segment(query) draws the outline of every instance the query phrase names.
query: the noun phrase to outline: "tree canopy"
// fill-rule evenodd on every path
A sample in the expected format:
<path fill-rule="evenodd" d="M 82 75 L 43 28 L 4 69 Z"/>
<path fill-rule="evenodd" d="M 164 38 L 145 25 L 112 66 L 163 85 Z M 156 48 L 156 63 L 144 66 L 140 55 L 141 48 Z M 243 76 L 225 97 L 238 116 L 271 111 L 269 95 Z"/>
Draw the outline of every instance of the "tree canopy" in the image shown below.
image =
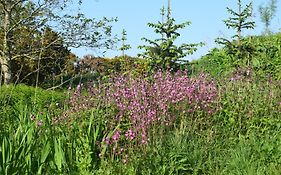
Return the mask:
<path fill-rule="evenodd" d="M 1 79 L 6 85 L 14 81 L 16 76 L 20 72 L 16 71 L 20 67 L 25 67 L 24 64 L 28 63 L 30 67 L 34 66 L 30 63 L 37 63 L 37 69 L 28 69 L 35 71 L 38 79 L 38 75 L 43 74 L 41 66 L 47 66 L 40 64 L 46 62 L 52 62 L 60 66 L 62 55 L 69 55 L 69 47 L 88 47 L 96 49 L 106 49 L 111 48 L 117 40 L 111 33 L 111 23 L 117 21 L 113 17 L 112 19 L 104 18 L 100 20 L 88 18 L 82 13 L 78 11 L 75 15 L 69 15 L 65 12 L 71 3 L 75 3 L 79 6 L 83 1 L 65 0 L 32 0 L 14 0 L 8 1 L 4 0 L 0 0 L 0 7 L 1 11 L 0 16 L 0 51 Z M 49 66 L 48 69 L 54 69 L 58 72 L 56 67 Z M 51 57 L 56 61 L 50 61 Z M 22 75 L 16 77 L 26 76 L 21 74 Z"/>

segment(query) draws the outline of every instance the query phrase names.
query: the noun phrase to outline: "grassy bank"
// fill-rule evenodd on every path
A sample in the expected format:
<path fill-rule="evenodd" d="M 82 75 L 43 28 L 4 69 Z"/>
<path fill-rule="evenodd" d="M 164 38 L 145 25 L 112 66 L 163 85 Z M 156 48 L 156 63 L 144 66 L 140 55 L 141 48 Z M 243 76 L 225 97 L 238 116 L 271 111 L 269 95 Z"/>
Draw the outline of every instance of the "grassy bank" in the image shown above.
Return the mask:
<path fill-rule="evenodd" d="M 270 80 L 259 81 L 255 78 L 248 77 L 213 79 L 205 75 L 199 75 L 190 79 L 185 73 L 174 74 L 164 73 L 150 77 L 117 77 L 108 83 L 89 85 L 81 85 L 65 92 L 46 91 L 21 85 L 6 87 L 1 87 L 1 125 L 0 174 L 277 174 L 281 173 L 280 165 L 281 161 L 281 114 L 281 86 L 280 81 Z"/>

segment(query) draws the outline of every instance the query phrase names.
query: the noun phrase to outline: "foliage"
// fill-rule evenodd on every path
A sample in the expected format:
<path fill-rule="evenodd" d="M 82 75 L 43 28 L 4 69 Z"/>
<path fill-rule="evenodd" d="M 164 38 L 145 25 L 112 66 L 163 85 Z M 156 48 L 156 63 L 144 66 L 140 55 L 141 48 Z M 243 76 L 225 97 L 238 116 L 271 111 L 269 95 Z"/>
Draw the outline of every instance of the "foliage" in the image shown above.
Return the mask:
<path fill-rule="evenodd" d="M 234 72 L 231 77 L 218 79 L 217 81 L 211 80 L 204 76 L 198 76 L 190 78 L 183 72 L 174 74 L 159 72 L 152 77 L 124 75 L 110 79 L 82 85 L 66 90 L 64 96 L 68 97 L 66 101 L 61 103 L 62 93 L 45 91 L 37 88 L 36 103 L 23 99 L 30 99 L 35 89 L 25 86 L 18 86 L 11 92 L 11 86 L 3 87 L 0 94 L 8 97 L 11 93 L 11 100 L 17 103 L 4 102 L 12 108 L 18 107 L 18 112 L 11 114 L 4 127 L 0 127 L 0 174 L 7 174 L 149 174 L 264 174 L 269 173 L 280 174 L 280 151 L 281 139 L 280 134 L 281 90 L 280 81 L 270 79 L 262 80 L 244 76 L 241 72 Z M 48 102 L 60 103 L 53 105 Z M 141 143 L 144 138 L 147 142 Z"/>
<path fill-rule="evenodd" d="M 195 60 L 190 63 L 193 66 L 190 68 L 193 75 L 196 75 L 201 73 L 202 72 L 208 73 L 209 74 L 213 77 L 220 76 L 218 77 L 222 77 L 229 72 L 233 71 L 234 67 L 233 63 L 231 60 L 231 58 L 224 49 L 220 49 L 214 48 L 216 49 L 213 49 L 207 54 L 203 56 L 199 60 Z"/>
<path fill-rule="evenodd" d="M 122 33 L 122 38 L 121 36 L 122 45 L 119 49 L 121 52 L 122 50 L 122 56 L 125 57 L 125 51 L 130 49 L 132 47 L 128 44 L 125 44 L 125 43 L 127 39 L 126 35 L 127 37 L 127 33 L 126 32 L 123 28 Z"/>
<path fill-rule="evenodd" d="M 89 55 L 78 61 L 73 72 L 73 64 L 65 64 L 76 60 L 73 54 L 64 62 L 41 62 L 47 67 L 40 69 L 41 75 L 49 78 L 49 68 L 53 67 L 62 74 L 70 71 L 76 76 L 63 91 L 50 91 L 23 85 L 0 86 L 0 174 L 109 174 L 137 174 L 258 174 L 281 174 L 281 152 L 281 93 L 280 70 L 281 40 L 280 33 L 267 36 L 255 36 L 240 38 L 242 49 L 253 48 L 253 52 L 244 52 L 248 60 L 240 62 L 237 69 L 237 63 L 233 62 L 235 54 L 229 54 L 232 48 L 226 47 L 219 49 L 214 49 L 201 59 L 184 65 L 191 70 L 191 75 L 186 71 L 162 70 L 149 74 L 148 61 L 123 55 L 113 59 L 96 57 Z M 41 58 L 48 57 L 49 52 L 57 56 L 68 56 L 63 54 L 67 50 L 59 34 L 45 28 L 36 32 L 35 36 L 42 39 L 44 33 L 47 40 L 43 45 L 55 40 L 50 51 L 41 52 Z M 19 37 L 18 42 L 22 44 L 18 51 L 29 46 Z M 64 77 L 51 77 L 57 81 Z M 234 46 L 238 42 L 233 40 Z M 57 67 L 55 63 L 61 63 Z M 177 63 L 170 60 L 174 65 Z M 57 51 L 61 49 L 63 53 Z"/>
<path fill-rule="evenodd" d="M 250 70 L 253 74 L 262 79 L 270 77 L 274 79 L 280 80 L 280 50 L 281 52 L 280 45 L 281 37 L 280 33 L 269 36 L 256 36 L 246 37 L 244 42 L 246 42 L 250 45 L 255 48 L 255 52 L 253 54 L 251 59 L 250 66 L 248 66 L 247 62 L 240 62 L 240 70 L 242 69 L 246 70 L 246 69 Z M 215 49 L 211 51 L 206 55 L 199 60 L 193 62 L 193 71 L 195 74 L 200 72 L 205 71 L 209 73 L 215 77 L 218 76 L 220 77 L 228 75 L 238 67 L 235 61 L 232 56 L 228 54 L 229 49 L 225 48 L 220 49 Z"/>
<path fill-rule="evenodd" d="M 2 86 L 0 90 L 1 90 L 1 99 L 2 105 L 6 104 L 16 106 L 19 104 L 26 106 L 29 108 L 35 107 L 34 104 L 36 104 L 38 108 L 44 109 L 42 108 L 49 106 L 53 102 L 58 103 L 64 99 L 63 93 L 59 92 L 47 91 L 39 88 L 35 88 L 21 84 L 20 85 L 14 86 Z"/>
<path fill-rule="evenodd" d="M 233 16 L 226 20 L 224 20 L 225 25 L 229 28 L 235 29 L 236 33 L 232 38 L 235 41 L 231 41 L 227 39 L 223 38 L 218 38 L 216 41 L 217 43 L 222 44 L 226 47 L 227 51 L 228 54 L 233 56 L 233 62 L 234 60 L 238 66 L 240 61 L 246 61 L 246 63 L 249 66 L 252 55 L 255 51 L 255 48 L 250 44 L 253 44 L 246 41 L 246 40 L 242 38 L 242 30 L 247 29 L 254 29 L 255 25 L 255 22 L 249 20 L 249 19 L 252 15 L 252 3 L 247 4 L 245 8 L 243 8 L 241 0 L 237 0 L 238 7 L 238 11 L 237 12 L 227 7 L 227 10 L 229 14 Z"/>
<path fill-rule="evenodd" d="M 10 127 L 17 127 L 17 117 L 21 115 L 25 107 L 29 109 L 34 112 L 45 112 L 53 109 L 55 113 L 54 107 L 62 105 L 62 101 L 64 101 L 64 94 L 60 92 L 46 91 L 39 88 L 35 88 L 20 84 L 16 86 L 1 86 L 0 91 L 0 103 L 1 107 L 0 110 L 1 120 L 0 118 L 1 123 L 0 125 L 4 130 Z"/>
<path fill-rule="evenodd" d="M 260 5 L 259 7 L 259 11 L 261 20 L 264 24 L 265 25 L 265 29 L 264 33 L 266 34 L 270 34 L 271 32 L 269 28 L 270 26 L 270 24 L 275 15 L 277 8 L 277 0 L 270 0 L 266 6 L 264 6 Z"/>
<path fill-rule="evenodd" d="M 189 54 L 193 54 L 197 49 L 198 46 L 202 45 L 202 43 L 196 44 L 184 44 L 177 46 L 174 44 L 175 40 L 181 35 L 177 31 L 186 27 L 191 22 L 186 22 L 179 24 L 175 24 L 175 19 L 170 17 L 170 9 L 168 8 L 167 16 L 165 21 L 159 22 L 155 24 L 153 23 L 148 23 L 148 26 L 154 28 L 155 33 L 163 36 L 159 39 L 152 40 L 145 38 L 141 38 L 146 42 L 152 46 L 148 46 L 144 45 L 138 47 L 146 51 L 140 55 L 149 60 L 149 69 L 153 71 L 154 70 L 158 71 L 159 69 L 164 70 L 174 69 L 177 70 L 178 66 L 177 61 L 182 58 L 183 58 Z"/>
<path fill-rule="evenodd" d="M 71 54 L 69 50 L 65 47 L 61 37 L 55 32 L 51 28 L 46 28 L 41 31 L 37 31 L 32 33 L 28 30 L 25 32 L 18 33 L 13 37 L 17 38 L 16 43 L 17 47 L 14 48 L 13 53 L 18 56 L 14 58 L 11 62 L 11 69 L 13 73 L 13 77 L 12 82 L 19 83 L 24 83 L 28 85 L 36 85 L 36 81 L 39 85 L 40 84 L 53 81 L 58 76 L 64 73 L 68 68 L 68 73 L 74 72 L 73 57 L 75 60 L 75 55 Z M 39 58 L 35 58 L 39 55 L 36 51 L 40 49 L 41 47 Z M 32 48 L 34 54 L 28 53 L 31 51 L 27 48 Z M 19 55 L 26 54 L 26 56 L 21 56 Z M 52 86 L 52 82 L 50 84 L 49 86 Z"/>
<path fill-rule="evenodd" d="M 103 17 L 102 19 L 98 20 L 94 18 L 88 18 L 82 13 L 78 13 L 75 15 L 64 14 L 62 17 L 58 14 L 55 15 L 54 19 L 56 23 L 53 27 L 56 32 L 57 30 L 62 38 L 63 36 L 64 41 L 68 47 L 78 48 L 82 47 L 86 47 L 94 49 L 99 49 L 105 53 L 108 49 L 112 49 L 118 40 L 115 35 L 112 34 L 112 23 L 117 22 L 117 18 L 111 18 Z"/>
<path fill-rule="evenodd" d="M 253 40 L 254 43 L 256 43 L 256 47 L 258 52 L 257 56 L 254 57 L 252 63 L 254 71 L 255 69 L 256 74 L 260 76 L 261 77 L 270 77 L 274 79 L 281 80 L 281 75 L 280 68 L 281 62 L 280 58 L 281 54 L 281 46 L 280 48 L 281 40 L 281 33 L 279 33 L 269 36 L 260 36 Z"/>
<path fill-rule="evenodd" d="M 65 58 L 70 54 L 68 47 L 85 47 L 105 49 L 112 48 L 116 41 L 116 39 L 111 32 L 112 26 L 109 24 L 116 21 L 116 19 L 112 19 L 104 18 L 100 20 L 86 18 L 84 14 L 81 13 L 70 15 L 63 12 L 70 6 L 71 0 L 62 1 L 58 0 L 54 0 L 50 1 L 46 0 L 36 2 L 24 0 L 10 1 L 0 0 L 0 9 L 4 12 L 0 14 L 0 32 L 1 42 L 0 53 L 1 75 L 1 80 L 5 85 L 15 81 L 11 78 L 17 75 L 16 69 L 20 65 L 27 64 L 31 66 L 24 69 L 23 80 L 28 82 L 34 80 L 35 80 L 38 86 L 39 80 L 51 77 L 58 68 L 56 67 L 52 73 L 46 72 L 44 61 L 47 62 L 58 63 L 59 67 L 63 70 Z M 25 77 L 28 75 L 33 75 L 36 74 L 36 79 L 28 77 L 28 81 Z M 43 72 L 42 74 L 41 67 L 43 67 Z M 81 4 L 80 0 L 77 4 Z M 16 63 L 16 68 L 13 68 Z"/>
<path fill-rule="evenodd" d="M 176 116 L 180 117 L 180 113 L 193 113 L 197 111 L 205 112 L 210 114 L 213 113 L 212 105 L 217 95 L 216 88 L 213 82 L 208 80 L 206 76 L 202 75 L 196 79 L 189 79 L 186 74 L 186 72 L 178 72 L 174 75 L 168 73 L 156 72 L 153 77 L 142 77 L 135 78 L 130 75 L 119 77 L 113 80 L 114 84 L 109 87 L 108 98 L 116 108 L 118 112 L 115 116 L 111 127 L 114 129 L 112 137 L 107 137 L 105 141 L 115 154 L 117 150 L 123 148 L 123 152 L 127 151 L 128 146 L 135 144 L 145 148 L 149 144 L 154 141 L 154 137 L 160 137 L 159 133 L 165 134 L 165 127 L 173 125 L 178 122 L 183 122 L 184 119 L 178 118 L 172 114 L 179 114 Z M 162 130 L 158 131 L 160 125 Z"/>
<path fill-rule="evenodd" d="M 124 56 L 117 56 L 113 58 L 110 58 L 96 57 L 92 55 L 86 55 L 81 59 L 79 60 L 76 69 L 76 73 L 80 73 L 82 74 L 89 73 L 96 74 L 101 77 L 110 75 L 127 73 L 129 72 L 133 72 L 136 74 L 144 74 L 148 71 L 147 65 L 147 61 L 136 57 L 131 57 L 126 55 Z"/>
<path fill-rule="evenodd" d="M 279 117 L 280 111 L 278 110 L 280 106 L 279 102 L 281 97 L 280 94 L 280 82 L 274 81 L 270 78 L 266 79 L 256 79 L 256 77 L 252 77 L 245 75 L 244 70 L 239 72 L 234 72 L 231 76 L 226 79 L 222 79 L 220 83 L 220 90 L 222 91 L 220 99 L 221 99 L 221 110 L 217 115 L 215 120 L 218 122 L 222 122 L 222 125 L 228 125 L 224 128 L 228 128 L 232 131 L 228 133 L 239 134 L 245 134 L 252 129 L 258 133 L 259 132 L 271 131 L 275 129 L 274 128 L 279 126 Z"/>

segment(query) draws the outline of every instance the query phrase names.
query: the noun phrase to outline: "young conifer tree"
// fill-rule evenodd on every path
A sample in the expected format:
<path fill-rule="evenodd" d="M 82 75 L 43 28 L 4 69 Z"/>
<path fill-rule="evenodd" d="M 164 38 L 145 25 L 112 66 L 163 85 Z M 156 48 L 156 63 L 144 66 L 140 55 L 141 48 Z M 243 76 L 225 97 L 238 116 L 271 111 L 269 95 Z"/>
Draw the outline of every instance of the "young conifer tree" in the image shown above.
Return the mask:
<path fill-rule="evenodd" d="M 122 30 L 122 35 L 121 39 L 120 39 L 122 43 L 120 44 L 122 44 L 120 48 L 118 49 L 122 52 L 121 63 L 121 67 L 123 70 L 127 70 L 131 69 L 128 67 L 130 67 L 129 63 L 128 56 L 126 56 L 125 51 L 127 51 L 127 50 L 131 49 L 131 45 L 130 44 L 126 44 L 127 38 L 127 33 L 125 29 Z"/>
<path fill-rule="evenodd" d="M 180 36 L 179 29 L 182 29 L 189 25 L 192 23 L 188 21 L 180 24 L 175 24 L 175 19 L 171 17 L 171 10 L 169 4 L 167 10 L 165 10 L 164 7 L 161 9 L 162 21 L 157 23 L 148 23 L 148 27 L 154 28 L 155 33 L 160 34 L 162 38 L 152 40 L 145 38 L 141 38 L 150 45 L 143 45 L 138 47 L 143 50 L 144 48 L 145 52 L 139 55 L 149 60 L 149 67 L 150 71 L 156 71 L 160 69 L 163 70 L 171 70 L 171 69 L 175 70 L 177 67 L 177 61 L 186 56 L 192 54 L 196 51 L 198 46 L 203 45 L 203 43 L 189 44 L 184 43 L 179 46 L 175 45 L 175 40 Z"/>
<path fill-rule="evenodd" d="M 264 33 L 267 34 L 271 34 L 270 27 L 271 22 L 275 15 L 277 10 L 277 0 L 270 0 L 266 6 L 261 6 L 260 4 L 259 9 L 260 17 L 263 24 L 264 22 L 265 28 L 265 29 Z"/>
<path fill-rule="evenodd" d="M 216 43 L 224 45 L 230 55 L 233 56 L 239 60 L 247 59 L 247 61 L 249 57 L 253 51 L 253 49 L 246 40 L 246 39 L 242 37 L 242 32 L 247 29 L 254 29 L 255 26 L 255 22 L 250 20 L 252 16 L 253 9 L 253 5 L 252 2 L 248 4 L 243 9 L 242 0 L 237 0 L 238 10 L 239 11 L 236 11 L 227 7 L 227 12 L 232 16 L 227 19 L 228 20 L 223 20 L 228 29 L 234 29 L 236 33 L 235 34 L 232 38 L 233 39 L 229 40 L 225 38 L 220 38 L 216 39 Z"/>
<path fill-rule="evenodd" d="M 123 59 L 125 56 L 125 51 L 131 49 L 131 46 L 128 44 L 126 44 L 127 38 L 127 33 L 125 29 L 123 29 L 122 32 L 122 38 L 121 36 L 122 46 L 118 49 L 123 52 L 122 53 Z"/>

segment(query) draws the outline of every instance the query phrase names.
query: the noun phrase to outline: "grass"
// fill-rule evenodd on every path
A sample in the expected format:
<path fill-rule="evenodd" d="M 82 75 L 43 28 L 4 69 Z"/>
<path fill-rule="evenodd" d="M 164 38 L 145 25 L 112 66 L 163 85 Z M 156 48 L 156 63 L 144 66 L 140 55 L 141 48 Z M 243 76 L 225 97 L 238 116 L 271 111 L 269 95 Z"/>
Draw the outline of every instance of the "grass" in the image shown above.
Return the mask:
<path fill-rule="evenodd" d="M 118 108 L 110 103 L 106 102 L 102 86 L 92 91 L 92 95 L 84 90 L 76 90 L 69 92 L 63 92 L 47 91 L 21 85 L 14 87 L 1 87 L 0 93 L 2 119 L 0 133 L 0 174 L 123 174 L 198 174 L 213 174 L 217 175 L 230 174 L 281 174 L 281 152 L 281 83 L 273 80 L 262 80 L 243 77 L 237 80 L 221 79 L 216 81 L 218 96 L 212 106 L 215 112 L 210 114 L 200 110 L 184 113 L 180 109 L 188 104 L 184 103 L 178 104 L 177 108 L 170 108 L 171 115 L 176 116 L 177 120 L 170 125 L 154 124 L 149 134 L 148 143 L 143 145 L 136 141 L 126 142 L 125 136 L 121 136 L 116 144 L 126 147 L 125 151 L 119 154 L 113 151 L 114 144 L 110 145 L 105 144 L 105 139 L 113 136 L 118 129 L 125 129 L 130 124 L 127 119 L 116 125 L 111 124 L 117 121 L 113 118 L 118 114 Z"/>

